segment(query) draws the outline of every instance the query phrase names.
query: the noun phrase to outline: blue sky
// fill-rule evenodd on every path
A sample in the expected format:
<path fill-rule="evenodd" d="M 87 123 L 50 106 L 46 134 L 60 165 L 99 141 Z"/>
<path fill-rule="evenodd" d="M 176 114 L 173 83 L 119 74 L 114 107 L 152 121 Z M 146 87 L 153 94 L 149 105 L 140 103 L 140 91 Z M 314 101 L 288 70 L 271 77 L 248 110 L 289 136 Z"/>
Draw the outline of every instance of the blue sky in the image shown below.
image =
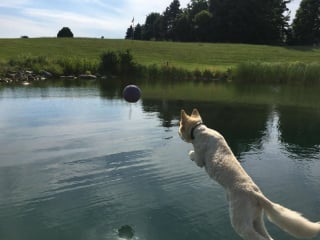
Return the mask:
<path fill-rule="evenodd" d="M 66 26 L 70 28 L 76 37 L 99 37 L 103 36 L 106 38 L 124 38 L 126 30 L 131 23 L 133 15 L 135 19 L 135 23 L 144 23 L 146 15 L 152 12 L 157 12 L 162 13 L 173 0 L 0 0 L 0 38 L 18 38 L 23 35 L 31 37 L 55 37 L 57 33 L 62 27 Z M 293 15 L 298 7 L 301 0 L 293 0 L 289 6 Z M 180 0 L 181 7 L 185 7 L 191 0 Z"/>

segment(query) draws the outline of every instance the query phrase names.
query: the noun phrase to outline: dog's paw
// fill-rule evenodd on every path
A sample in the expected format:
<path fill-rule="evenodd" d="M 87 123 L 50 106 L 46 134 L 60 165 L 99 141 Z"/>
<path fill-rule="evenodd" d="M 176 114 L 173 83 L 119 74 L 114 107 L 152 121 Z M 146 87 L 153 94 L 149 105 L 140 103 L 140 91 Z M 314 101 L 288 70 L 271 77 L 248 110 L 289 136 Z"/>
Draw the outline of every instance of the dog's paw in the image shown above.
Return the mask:
<path fill-rule="evenodd" d="M 189 153 L 189 157 L 193 162 L 195 159 L 195 154 L 194 150 L 190 150 Z"/>
<path fill-rule="evenodd" d="M 204 164 L 203 161 L 199 161 L 195 160 L 196 163 L 198 167 L 202 168 L 203 166 L 204 168 Z"/>

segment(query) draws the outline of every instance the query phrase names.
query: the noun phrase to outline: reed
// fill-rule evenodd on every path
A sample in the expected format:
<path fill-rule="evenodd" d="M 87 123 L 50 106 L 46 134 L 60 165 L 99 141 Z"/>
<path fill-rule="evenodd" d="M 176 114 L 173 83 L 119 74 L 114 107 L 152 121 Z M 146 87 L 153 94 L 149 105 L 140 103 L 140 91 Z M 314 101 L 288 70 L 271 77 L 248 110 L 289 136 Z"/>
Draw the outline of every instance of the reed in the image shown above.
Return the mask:
<path fill-rule="evenodd" d="M 67 57 L 65 58 L 58 59 L 53 63 L 56 65 L 60 66 L 62 70 L 64 75 L 77 75 L 87 73 L 85 72 L 95 73 L 98 71 L 99 63 L 99 61 L 97 60 L 85 58 Z"/>
<path fill-rule="evenodd" d="M 314 63 L 293 62 L 289 63 L 277 62 L 273 63 L 267 62 L 252 61 L 240 63 L 236 66 L 232 74 L 232 77 L 235 82 L 265 83 L 284 83 L 288 84 L 293 83 L 320 83 L 320 63 L 312 62 Z"/>

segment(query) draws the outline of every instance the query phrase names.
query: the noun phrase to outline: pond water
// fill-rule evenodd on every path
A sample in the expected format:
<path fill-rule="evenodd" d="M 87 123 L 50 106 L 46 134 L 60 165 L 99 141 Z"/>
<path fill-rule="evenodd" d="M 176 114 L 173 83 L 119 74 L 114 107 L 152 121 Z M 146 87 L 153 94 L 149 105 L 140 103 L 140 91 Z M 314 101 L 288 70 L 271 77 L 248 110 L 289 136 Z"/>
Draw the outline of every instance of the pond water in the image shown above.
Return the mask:
<path fill-rule="evenodd" d="M 177 85 L 141 84 L 143 98 L 135 104 L 130 104 L 121 99 L 121 90 L 125 84 L 86 84 L 35 85 L 10 87 L 0 86 L 0 239 L 13 240 L 68 240 L 72 239 L 99 240 L 116 240 L 120 226 L 129 225 L 134 229 L 134 240 L 175 240 L 240 239 L 231 228 L 223 189 L 210 179 L 205 172 L 188 159 L 188 152 L 193 146 L 182 141 L 177 134 L 181 107 L 190 112 L 194 106 L 198 108 L 206 125 L 221 132 L 246 170 L 270 199 L 302 213 L 313 221 L 320 221 L 320 122 L 319 87 L 244 86 L 184 83 Z M 266 223 L 271 235 L 276 239 L 293 239 L 272 224 Z"/>

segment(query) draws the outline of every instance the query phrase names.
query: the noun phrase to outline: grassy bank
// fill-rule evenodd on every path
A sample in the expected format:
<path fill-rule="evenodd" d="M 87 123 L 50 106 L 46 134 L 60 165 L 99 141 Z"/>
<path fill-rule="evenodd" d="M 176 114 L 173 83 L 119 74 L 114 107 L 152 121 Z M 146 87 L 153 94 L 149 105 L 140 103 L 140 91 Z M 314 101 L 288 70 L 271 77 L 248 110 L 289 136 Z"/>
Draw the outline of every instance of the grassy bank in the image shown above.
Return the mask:
<path fill-rule="evenodd" d="M 0 39 L 0 50 L 1 54 L 0 59 L 2 73 L 8 65 L 23 65 L 26 59 L 29 58 L 27 62 L 31 63 L 33 67 L 38 68 L 46 67 L 48 71 L 59 72 L 66 72 L 66 69 L 78 72 L 88 71 L 92 72 L 97 70 L 99 59 L 102 53 L 109 50 L 116 51 L 124 51 L 129 48 L 136 63 L 144 67 L 149 67 L 154 74 L 163 73 L 163 70 L 168 71 L 187 72 L 191 72 L 195 75 L 199 72 L 205 72 L 209 75 L 212 73 L 222 73 L 232 69 L 232 77 L 235 81 L 239 80 L 243 81 L 247 75 L 251 79 L 258 82 L 257 77 L 262 76 L 270 81 L 281 73 L 275 73 L 274 75 L 266 76 L 273 71 L 265 71 L 266 67 L 276 68 L 283 72 L 284 68 L 278 66 L 290 66 L 286 68 L 286 72 L 292 65 L 289 64 L 298 62 L 306 66 L 304 72 L 313 69 L 312 75 L 319 75 L 314 69 L 320 62 L 320 48 L 306 47 L 284 47 L 259 45 L 231 44 L 191 43 L 185 43 L 165 42 L 118 40 L 96 39 L 76 38 L 72 39 L 38 38 L 34 39 L 30 39 Z M 264 67 L 257 72 L 257 64 Z M 313 77 L 313 81 L 318 81 L 317 77 Z"/>

